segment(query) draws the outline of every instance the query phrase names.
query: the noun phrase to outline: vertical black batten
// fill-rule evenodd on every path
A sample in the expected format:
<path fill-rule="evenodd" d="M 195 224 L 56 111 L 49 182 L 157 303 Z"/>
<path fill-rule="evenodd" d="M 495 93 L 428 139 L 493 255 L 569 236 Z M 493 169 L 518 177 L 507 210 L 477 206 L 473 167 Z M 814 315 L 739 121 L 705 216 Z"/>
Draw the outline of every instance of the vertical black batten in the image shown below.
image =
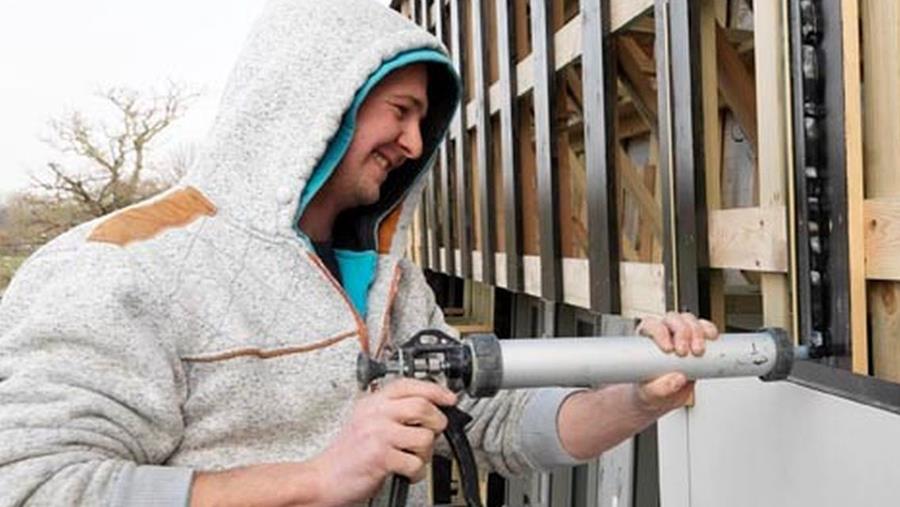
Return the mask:
<path fill-rule="evenodd" d="M 474 74 L 473 78 L 476 121 L 477 156 L 477 165 L 479 170 L 480 200 L 481 250 L 482 258 L 482 282 L 494 285 L 495 251 L 494 174 L 492 156 L 492 140 L 490 114 L 487 51 L 489 42 L 486 36 L 488 10 L 487 3 L 493 0 L 470 0 L 470 7 L 472 14 L 473 58 Z"/>
<path fill-rule="evenodd" d="M 431 204 L 431 221 L 428 233 L 430 253 L 430 268 L 434 271 L 441 271 L 440 248 L 440 241 L 439 239 L 442 223 L 439 218 L 440 188 L 440 159 L 441 155 L 439 151 L 436 157 L 431 171 L 430 180 L 428 191 L 430 196 Z"/>
<path fill-rule="evenodd" d="M 449 154 L 449 143 L 445 140 L 439 155 L 441 168 L 441 200 L 442 232 L 443 262 L 442 266 L 445 273 L 452 276 L 456 274 L 455 266 L 454 243 L 453 232 L 455 228 L 453 221 L 454 211 L 450 186 L 451 180 Z"/>
<path fill-rule="evenodd" d="M 675 250 L 674 205 L 674 196 L 672 154 L 672 116 L 670 47 L 669 0 L 655 0 L 654 11 L 656 33 L 655 44 L 658 106 L 658 164 L 662 196 L 663 230 L 663 261 L 665 269 L 666 310 L 675 310 L 680 304 L 677 291 L 678 279 Z"/>
<path fill-rule="evenodd" d="M 805 343 L 812 345 L 813 356 L 831 356 L 824 360 L 832 365 L 849 369 L 851 361 L 851 342 L 849 287 L 850 280 L 847 211 L 846 149 L 843 142 L 833 142 L 845 138 L 843 73 L 842 16 L 840 1 L 802 0 L 791 4 L 790 25 L 794 147 L 797 258 L 796 262 L 800 333 Z"/>
<path fill-rule="evenodd" d="M 467 105 L 464 92 L 453 127 L 456 140 L 455 160 L 456 178 L 458 239 L 460 254 L 460 264 L 457 271 L 462 278 L 471 278 L 471 221 L 470 204 L 471 198 L 469 176 L 469 147 L 467 137 Z M 450 0 L 451 44 L 454 64 L 461 78 L 461 82 L 465 85 L 466 58 L 464 54 L 466 42 L 466 36 L 463 25 L 463 17 L 464 11 L 460 4 L 461 0 Z"/>
<path fill-rule="evenodd" d="M 446 135 L 441 144 L 436 166 L 441 184 L 440 185 L 439 211 L 441 218 L 440 244 L 444 249 L 443 263 L 437 262 L 438 269 L 442 268 L 445 273 L 451 275 L 455 274 L 455 257 L 453 251 L 452 224 L 451 219 L 453 215 L 450 196 L 449 157 L 448 153 L 449 145 Z M 437 0 L 435 14 L 435 29 L 437 37 L 444 43 L 449 46 L 444 39 L 444 31 L 445 21 L 444 0 Z"/>
<path fill-rule="evenodd" d="M 696 0 L 669 1 L 670 17 L 670 30 L 671 82 L 673 145 L 675 204 L 675 225 L 677 257 L 679 310 L 692 312 L 699 315 L 708 315 L 708 302 L 705 297 L 708 290 L 708 241 L 706 223 L 703 130 L 702 89 L 700 53 L 700 2 Z"/>
<path fill-rule="evenodd" d="M 828 242 L 828 272 L 830 276 L 830 291 L 824 304 L 830 304 L 830 321 L 828 325 L 831 340 L 830 347 L 834 365 L 851 369 L 850 291 L 849 248 L 846 239 L 849 235 L 847 218 L 848 202 L 846 160 L 845 101 L 843 82 L 844 72 L 842 30 L 842 4 L 844 0 L 819 2 L 823 25 L 823 37 L 821 43 L 821 53 L 824 58 L 824 101 L 825 115 L 823 119 L 827 140 L 825 151 L 828 180 L 830 234 Z"/>
<path fill-rule="evenodd" d="M 440 267 L 433 262 L 434 257 L 433 252 L 437 249 L 435 229 L 434 190 L 434 164 L 429 169 L 429 173 L 426 177 L 426 181 L 420 203 L 420 213 L 423 229 L 420 233 L 420 251 L 422 268 L 435 270 Z M 420 15 L 416 22 L 426 31 L 430 31 L 427 22 L 427 0 L 412 0 L 418 2 Z"/>
<path fill-rule="evenodd" d="M 520 292 L 524 290 L 522 256 L 522 214 L 520 184 L 520 168 L 518 144 L 518 112 L 516 62 L 512 48 L 515 43 L 514 20 L 512 16 L 514 0 L 494 0 L 496 5 L 500 102 L 501 150 L 504 198 L 505 237 L 507 288 L 512 291 Z"/>
<path fill-rule="evenodd" d="M 789 18 L 792 88 L 792 124 L 793 146 L 795 226 L 796 258 L 793 268 L 796 274 L 796 287 L 791 288 L 797 293 L 797 313 L 799 336 L 801 343 L 809 344 L 808 340 L 812 335 L 811 292 L 811 271 L 809 243 L 809 209 L 807 201 L 805 122 L 804 100 L 803 31 L 803 18 L 801 14 L 801 2 L 796 1 L 789 4 Z M 808 5 L 808 0 L 802 2 Z"/>
<path fill-rule="evenodd" d="M 541 275 L 541 294 L 543 299 L 556 302 L 562 300 L 561 260 L 559 234 L 559 212 L 558 203 L 559 187 L 556 148 L 555 85 L 555 62 L 552 27 L 548 9 L 548 2 L 553 0 L 531 0 L 531 16 L 534 74 L 534 96 L 538 198 L 539 204 Z"/>
<path fill-rule="evenodd" d="M 581 0 L 583 44 L 582 67 L 583 71 L 586 174 L 588 190 L 588 252 L 590 275 L 590 305 L 592 310 L 599 313 L 620 314 L 619 279 L 619 235 L 617 215 L 615 148 L 616 139 L 615 122 L 617 95 L 617 63 L 614 40 L 610 33 L 610 0 Z"/>

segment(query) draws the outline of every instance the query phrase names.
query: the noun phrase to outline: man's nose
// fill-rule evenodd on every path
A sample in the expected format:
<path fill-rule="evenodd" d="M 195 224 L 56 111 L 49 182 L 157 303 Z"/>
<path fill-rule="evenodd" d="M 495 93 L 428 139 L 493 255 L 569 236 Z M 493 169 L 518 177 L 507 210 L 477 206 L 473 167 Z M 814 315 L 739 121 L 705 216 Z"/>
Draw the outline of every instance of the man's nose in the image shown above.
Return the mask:
<path fill-rule="evenodd" d="M 417 120 L 416 122 L 407 122 L 404 127 L 400 137 L 399 142 L 404 152 L 404 156 L 408 159 L 418 159 L 422 154 L 423 148 L 423 144 L 420 125 Z"/>

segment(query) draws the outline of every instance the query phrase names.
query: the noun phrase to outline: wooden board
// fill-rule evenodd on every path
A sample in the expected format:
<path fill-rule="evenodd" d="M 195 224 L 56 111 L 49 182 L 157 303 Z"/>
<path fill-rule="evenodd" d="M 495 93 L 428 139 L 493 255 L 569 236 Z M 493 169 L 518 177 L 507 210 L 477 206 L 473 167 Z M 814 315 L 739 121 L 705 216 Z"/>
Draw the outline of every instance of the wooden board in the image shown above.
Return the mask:
<path fill-rule="evenodd" d="M 786 175 L 790 166 L 791 149 L 788 144 L 790 137 L 790 108 L 786 52 L 787 42 L 785 38 L 787 18 L 785 5 L 780 2 L 754 2 L 754 15 L 755 59 L 758 124 L 766 127 L 758 132 L 759 203 L 762 208 L 784 206 L 787 201 Z M 792 315 L 792 303 L 787 276 L 780 274 L 762 274 L 761 281 L 764 308 L 763 317 L 764 325 L 782 327 L 796 332 Z"/>
<path fill-rule="evenodd" d="M 663 267 L 660 263 L 620 262 L 620 276 L 621 311 L 624 316 L 638 318 L 650 315 L 665 315 L 665 295 Z M 589 308 L 589 290 L 588 263 L 587 259 L 563 258 L 563 266 L 564 302 L 583 308 Z"/>
<path fill-rule="evenodd" d="M 865 242 L 863 154 L 861 64 L 859 22 L 859 0 L 843 0 L 842 4 L 842 31 L 845 109 L 844 113 L 845 123 L 846 175 L 848 196 L 847 201 L 847 223 L 848 234 L 850 330 L 851 334 L 852 368 L 855 374 L 869 374 L 869 352 L 867 323 L 866 260 L 865 252 L 855 246 Z"/>
<path fill-rule="evenodd" d="M 877 280 L 889 280 L 900 281 L 900 223 L 900 196 L 865 200 L 864 211 L 866 228 L 865 233 L 865 274 L 867 278 Z"/>
<path fill-rule="evenodd" d="M 554 64 L 555 70 L 561 70 L 581 56 L 582 40 L 582 19 L 580 13 L 559 29 L 554 35 Z M 622 27 L 637 16 L 641 15 L 654 4 L 652 0 L 630 0 L 611 2 L 611 13 L 614 31 Z M 534 63 L 530 54 L 520 59 L 516 66 L 517 96 L 523 96 L 534 88 Z M 494 83 L 489 90 L 490 115 L 499 112 L 500 94 L 499 83 Z M 469 101 L 470 97 L 466 96 L 465 107 L 467 114 L 467 128 L 473 127 L 475 119 L 475 103 Z M 518 26 L 522 21 L 517 17 L 517 38 L 520 52 L 530 47 L 525 41 L 519 40 L 523 29 Z M 521 16 L 521 11 L 524 7 L 525 2 L 518 2 L 516 6 L 516 15 Z"/>
<path fill-rule="evenodd" d="M 709 242 L 711 267 L 737 269 L 775 273 L 787 273 L 787 241 L 785 217 L 785 207 L 771 207 L 769 208 L 745 208 L 709 210 Z"/>
<path fill-rule="evenodd" d="M 865 0 L 860 3 L 862 18 L 863 61 L 877 63 L 866 66 L 862 93 L 865 98 L 863 117 L 866 198 L 900 197 L 900 173 L 897 169 L 897 163 L 900 158 L 900 103 L 897 99 L 897 91 L 900 87 L 900 36 L 897 29 L 900 24 L 900 4 L 878 0 Z M 868 304 L 871 317 L 871 352 L 875 375 L 889 380 L 900 381 L 900 284 L 892 281 L 874 281 L 868 285 Z"/>

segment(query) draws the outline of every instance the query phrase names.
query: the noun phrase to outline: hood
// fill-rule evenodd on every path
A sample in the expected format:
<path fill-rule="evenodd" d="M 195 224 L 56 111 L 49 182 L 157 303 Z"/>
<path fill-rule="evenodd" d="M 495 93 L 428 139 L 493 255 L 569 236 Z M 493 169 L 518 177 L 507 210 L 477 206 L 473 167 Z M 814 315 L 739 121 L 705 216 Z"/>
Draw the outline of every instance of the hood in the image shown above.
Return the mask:
<path fill-rule="evenodd" d="M 372 0 L 273 0 L 268 3 L 250 35 L 225 89 L 217 118 L 193 168 L 185 178 L 185 183 L 198 189 L 214 202 L 221 217 L 260 234 L 309 242 L 295 226 L 302 211 L 342 158 L 354 133 L 356 111 L 371 89 L 392 71 L 413 63 L 426 62 L 429 76 L 429 113 L 422 123 L 423 155 L 390 172 L 377 203 L 343 214 L 335 226 L 335 244 L 343 249 L 402 253 L 406 234 L 426 171 L 458 105 L 460 82 L 440 41 L 394 11 Z"/>

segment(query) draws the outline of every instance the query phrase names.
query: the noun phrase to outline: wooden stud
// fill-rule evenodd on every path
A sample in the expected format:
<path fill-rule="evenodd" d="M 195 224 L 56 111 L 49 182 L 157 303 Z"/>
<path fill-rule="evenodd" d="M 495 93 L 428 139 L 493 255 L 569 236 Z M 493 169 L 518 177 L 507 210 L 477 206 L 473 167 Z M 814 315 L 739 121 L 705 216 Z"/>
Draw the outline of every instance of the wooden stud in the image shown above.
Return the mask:
<path fill-rule="evenodd" d="M 638 241 L 638 258 L 640 262 L 645 262 L 650 263 L 654 262 L 653 251 L 656 238 L 661 237 L 661 212 L 654 196 L 654 211 L 660 218 L 659 230 L 655 231 L 650 222 L 645 216 L 641 216 Z M 645 167 L 643 178 L 644 187 L 648 189 L 655 189 L 656 179 L 656 168 L 654 164 L 649 164 Z"/>
<path fill-rule="evenodd" d="M 656 133 L 658 122 L 657 96 L 650 86 L 650 78 L 641 69 L 650 63 L 648 57 L 633 38 L 627 35 L 623 35 L 618 37 L 617 46 L 617 54 L 618 68 L 621 72 L 619 77 L 629 95 L 632 99 L 635 108 L 652 132 Z"/>
<path fill-rule="evenodd" d="M 505 197 L 503 175 L 501 141 L 500 116 L 498 115 L 490 118 L 491 128 L 491 164 L 493 175 L 493 197 L 494 231 L 495 258 L 499 254 L 506 251 L 505 238 L 505 230 L 507 222 L 505 214 L 504 203 Z M 495 276 L 499 282 L 501 278 L 505 281 L 505 258 L 500 264 L 495 261 Z M 497 275 L 500 271 L 504 273 L 502 277 Z"/>
<path fill-rule="evenodd" d="M 863 116 L 866 198 L 900 198 L 900 173 L 897 169 L 897 162 L 900 158 L 900 103 L 897 99 L 897 91 L 900 87 L 900 40 L 896 29 L 900 24 L 900 10 L 895 2 L 885 2 L 878 0 L 865 0 L 860 3 L 862 16 L 863 59 L 866 63 L 862 94 L 865 98 Z M 868 288 L 868 305 L 871 316 L 871 352 L 874 375 L 891 381 L 900 381 L 900 284 L 892 281 L 871 281 Z"/>
<path fill-rule="evenodd" d="M 718 62 L 718 89 L 745 133 L 754 150 L 758 148 L 756 100 L 756 89 L 751 71 L 746 66 L 738 53 L 727 39 L 724 29 L 713 20 L 714 26 L 715 47 L 718 55 L 715 61 Z"/>
<path fill-rule="evenodd" d="M 522 206 L 522 249 L 523 255 L 539 255 L 540 249 L 540 227 L 537 213 L 533 212 L 534 204 L 538 202 L 538 182 L 535 143 L 535 131 L 533 105 L 533 99 L 531 95 L 518 101 L 517 107 L 519 114 L 519 130 L 518 144 L 520 165 L 519 166 L 520 190 Z M 526 213 L 524 207 L 527 202 L 532 212 Z"/>
<path fill-rule="evenodd" d="M 569 142 L 569 134 L 567 129 L 560 127 L 557 131 L 557 152 L 556 169 L 559 181 L 559 193 L 558 197 L 559 219 L 560 254 L 563 258 L 570 257 L 577 257 L 576 236 L 575 230 L 573 192 L 573 165 L 577 162 Z M 566 90 L 567 84 L 564 76 L 556 75 L 556 102 L 558 110 L 555 116 L 560 122 L 564 122 L 571 112 Z"/>
<path fill-rule="evenodd" d="M 615 147 L 617 158 L 616 162 L 619 168 L 619 172 L 622 188 L 628 192 L 635 200 L 640 210 L 641 217 L 648 223 L 654 234 L 663 235 L 663 217 L 653 194 L 648 190 L 631 159 L 619 143 Z"/>
<path fill-rule="evenodd" d="M 789 105 L 787 91 L 788 76 L 785 58 L 785 32 L 786 14 L 780 2 L 755 2 L 753 12 L 754 18 L 755 60 L 758 124 L 767 126 L 758 132 L 759 204 L 762 208 L 786 206 L 787 190 L 785 183 L 791 151 L 788 144 L 790 135 Z M 763 302 L 763 325 L 793 329 L 791 313 L 792 302 L 787 277 L 780 274 L 763 274 L 760 280 Z"/>
<path fill-rule="evenodd" d="M 869 374 L 869 349 L 867 325 L 866 274 L 866 253 L 854 246 L 865 243 L 864 185 L 861 65 L 859 22 L 860 18 L 859 0 L 843 0 L 841 17 L 843 57 L 844 111 L 844 136 L 846 149 L 847 209 L 847 242 L 850 246 L 848 254 L 849 288 L 849 323 L 851 335 L 852 372 L 864 375 Z"/>
<path fill-rule="evenodd" d="M 515 45 L 516 51 L 512 58 L 515 63 L 525 59 L 531 52 L 531 37 L 530 33 L 531 27 L 528 12 L 530 0 L 515 0 L 514 16 L 515 22 L 513 31 L 515 38 Z"/>
<path fill-rule="evenodd" d="M 724 56 L 718 43 L 720 30 L 717 20 L 717 0 L 701 0 L 701 63 L 703 106 L 703 125 L 706 167 L 705 172 L 706 204 L 710 214 L 722 207 L 721 190 L 721 138 L 722 128 L 720 120 L 719 99 L 719 90 L 722 86 L 721 75 L 718 70 L 721 66 L 720 59 Z M 710 310 L 708 318 L 721 329 L 726 329 L 726 301 L 724 274 L 718 270 L 711 270 L 709 274 L 709 294 Z M 712 216 L 709 217 L 709 233 L 711 237 L 713 230 Z M 713 266 L 712 260 L 713 246 L 710 242 L 710 266 Z"/>

